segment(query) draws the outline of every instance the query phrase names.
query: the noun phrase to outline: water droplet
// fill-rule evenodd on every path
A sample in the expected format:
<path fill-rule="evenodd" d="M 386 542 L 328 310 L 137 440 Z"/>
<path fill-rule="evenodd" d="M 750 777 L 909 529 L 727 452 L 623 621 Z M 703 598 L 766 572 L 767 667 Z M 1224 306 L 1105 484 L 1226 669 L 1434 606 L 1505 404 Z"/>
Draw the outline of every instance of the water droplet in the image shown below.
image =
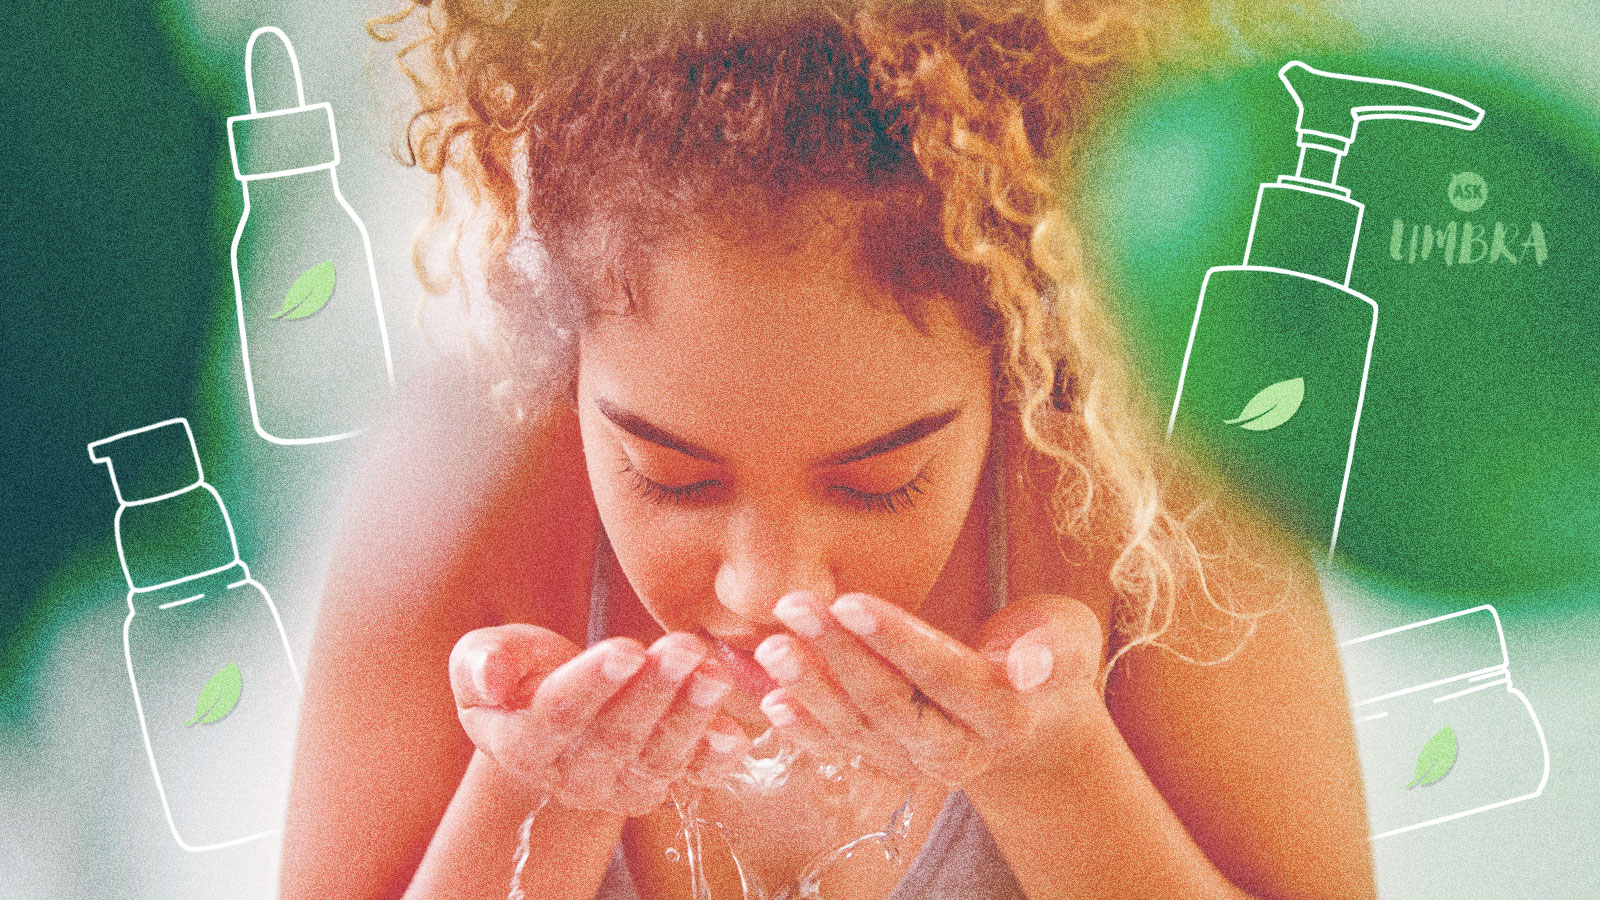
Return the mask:
<path fill-rule="evenodd" d="M 819 770 L 820 774 L 830 782 L 836 782 L 841 781 L 842 777 L 838 766 L 833 764 L 828 764 L 823 766 Z"/>
<path fill-rule="evenodd" d="M 680 858 L 679 851 L 674 847 L 669 847 L 663 852 L 667 860 L 674 862 L 678 862 Z"/>

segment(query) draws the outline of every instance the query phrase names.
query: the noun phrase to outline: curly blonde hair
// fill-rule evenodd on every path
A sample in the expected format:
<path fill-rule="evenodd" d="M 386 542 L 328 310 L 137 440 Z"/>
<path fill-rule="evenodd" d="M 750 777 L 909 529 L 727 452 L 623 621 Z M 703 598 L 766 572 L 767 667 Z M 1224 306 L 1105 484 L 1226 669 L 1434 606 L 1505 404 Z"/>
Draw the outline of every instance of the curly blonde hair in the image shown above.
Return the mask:
<path fill-rule="evenodd" d="M 550 406 L 573 377 L 573 334 L 585 327 L 604 279 L 626 288 L 652 241 L 684 223 L 770 235 L 783 227 L 785 205 L 819 188 L 849 199 L 860 213 L 859 257 L 920 329 L 923 303 L 941 297 L 996 354 L 997 394 L 1033 448 L 1059 464 L 1050 503 L 1059 538 L 1113 554 L 1106 570 L 1116 595 L 1107 657 L 1096 682 L 1104 697 L 1115 662 L 1136 646 L 1153 645 L 1197 664 L 1174 640 L 1175 626 L 1238 634 L 1233 649 L 1208 663 L 1232 659 L 1268 610 L 1248 610 L 1220 586 L 1232 578 L 1214 561 L 1239 549 L 1202 553 L 1199 518 L 1226 505 L 1170 489 L 1181 458 L 1150 431 L 1149 400 L 1132 377 L 1118 330 L 1087 268 L 1072 210 L 1074 150 L 1104 102 L 1169 64 L 1199 69 L 1329 32 L 1330 17 L 1311 4 L 1134 0 L 413 0 L 404 9 L 367 23 L 375 40 L 402 44 L 395 57 L 421 102 L 407 123 L 402 161 L 436 175 L 434 208 L 413 246 L 413 261 L 427 293 L 445 294 L 463 281 L 459 247 L 469 216 L 457 212 L 451 181 L 466 195 L 465 209 L 487 214 L 481 255 L 497 323 L 490 349 L 503 368 L 498 392 L 516 414 Z M 435 271 L 428 257 L 441 244 L 448 252 L 445 272 Z"/>

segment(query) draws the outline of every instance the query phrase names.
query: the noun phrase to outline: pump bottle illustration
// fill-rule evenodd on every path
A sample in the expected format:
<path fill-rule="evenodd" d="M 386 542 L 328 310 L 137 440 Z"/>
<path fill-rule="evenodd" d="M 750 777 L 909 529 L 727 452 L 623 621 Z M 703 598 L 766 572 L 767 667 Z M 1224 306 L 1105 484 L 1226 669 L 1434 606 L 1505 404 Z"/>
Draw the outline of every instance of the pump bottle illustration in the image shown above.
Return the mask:
<path fill-rule="evenodd" d="M 245 64 L 249 113 L 226 119 L 234 173 L 243 190 L 244 209 L 230 249 L 239 329 L 253 426 L 260 437 L 277 444 L 310 444 L 342 439 L 359 432 L 393 383 L 393 369 L 368 231 L 340 191 L 336 170 L 340 155 L 330 103 L 306 104 L 297 56 L 285 33 L 269 25 L 253 32 L 246 47 Z M 269 32 L 281 41 L 293 71 L 295 106 L 259 111 L 253 53 L 258 39 Z"/>
<path fill-rule="evenodd" d="M 115 530 L 118 552 L 129 587 L 124 634 L 125 656 L 142 734 L 168 825 L 180 847 L 192 851 L 220 849 L 278 831 L 288 782 L 300 684 L 282 622 L 268 594 L 240 559 L 234 530 L 219 493 L 205 480 L 189 422 L 177 417 L 89 443 L 90 459 L 108 466 L 118 501 Z"/>
<path fill-rule="evenodd" d="M 1473 131 L 1482 121 L 1483 109 L 1453 95 L 1401 82 L 1326 72 L 1292 60 L 1277 73 L 1300 110 L 1296 127 L 1300 152 L 1296 173 L 1260 185 L 1243 264 L 1212 267 L 1204 277 L 1166 433 L 1179 436 L 1289 525 L 1336 546 L 1377 327 L 1377 302 L 1349 286 L 1364 208 L 1336 178 L 1361 121 L 1398 118 Z"/>

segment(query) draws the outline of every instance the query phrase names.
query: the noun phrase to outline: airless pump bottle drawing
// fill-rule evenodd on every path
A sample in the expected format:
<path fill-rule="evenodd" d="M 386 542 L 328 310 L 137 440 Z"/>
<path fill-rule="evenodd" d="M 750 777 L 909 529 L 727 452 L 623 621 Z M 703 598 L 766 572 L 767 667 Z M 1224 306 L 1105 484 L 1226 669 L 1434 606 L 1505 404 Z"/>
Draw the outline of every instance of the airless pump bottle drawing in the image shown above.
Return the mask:
<path fill-rule="evenodd" d="M 1198 301 L 1169 422 L 1168 438 L 1176 434 L 1290 525 L 1327 542 L 1330 555 L 1336 546 L 1376 332 L 1377 303 L 1349 286 L 1364 208 L 1337 180 L 1340 164 L 1355 138 L 1359 123 L 1373 119 L 1406 119 L 1472 131 L 1481 123 L 1483 109 L 1451 95 L 1406 83 L 1325 72 L 1292 60 L 1278 74 L 1299 108 L 1297 130 L 1300 155 L 1296 173 L 1261 184 L 1242 265 L 1216 266 L 1207 271 Z"/>
<path fill-rule="evenodd" d="M 251 35 L 244 55 L 250 114 L 229 117 L 227 123 L 234 173 L 243 190 L 244 209 L 231 249 L 238 322 L 253 426 L 260 437 L 277 444 L 313 444 L 346 438 L 360 431 L 393 384 L 393 368 L 368 232 L 341 192 L 336 172 L 339 150 L 330 103 L 306 104 L 298 61 L 286 36 L 279 28 L 262 27 Z M 294 107 L 258 111 L 254 53 L 258 38 L 269 33 L 281 41 L 293 71 Z"/>
<path fill-rule="evenodd" d="M 129 587 L 124 634 L 125 657 L 144 743 L 169 828 L 181 848 L 194 851 L 219 849 L 278 832 L 288 781 L 299 696 L 299 677 L 279 615 L 269 596 L 240 559 L 231 520 L 217 491 L 205 481 L 188 421 L 179 417 L 89 443 L 90 459 L 108 467 L 119 504 L 115 520 L 116 546 Z"/>

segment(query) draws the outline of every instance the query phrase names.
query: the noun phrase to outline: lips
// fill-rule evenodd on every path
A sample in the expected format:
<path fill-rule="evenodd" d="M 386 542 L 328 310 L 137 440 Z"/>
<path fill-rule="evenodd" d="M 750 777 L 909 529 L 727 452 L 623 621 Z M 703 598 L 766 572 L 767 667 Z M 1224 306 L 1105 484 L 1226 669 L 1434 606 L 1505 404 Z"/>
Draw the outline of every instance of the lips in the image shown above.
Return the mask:
<path fill-rule="evenodd" d="M 711 635 L 704 634 L 719 660 L 729 668 L 734 675 L 737 686 L 759 698 L 778 687 L 777 683 L 767 674 L 765 670 L 753 657 L 751 653 L 733 648 Z"/>

